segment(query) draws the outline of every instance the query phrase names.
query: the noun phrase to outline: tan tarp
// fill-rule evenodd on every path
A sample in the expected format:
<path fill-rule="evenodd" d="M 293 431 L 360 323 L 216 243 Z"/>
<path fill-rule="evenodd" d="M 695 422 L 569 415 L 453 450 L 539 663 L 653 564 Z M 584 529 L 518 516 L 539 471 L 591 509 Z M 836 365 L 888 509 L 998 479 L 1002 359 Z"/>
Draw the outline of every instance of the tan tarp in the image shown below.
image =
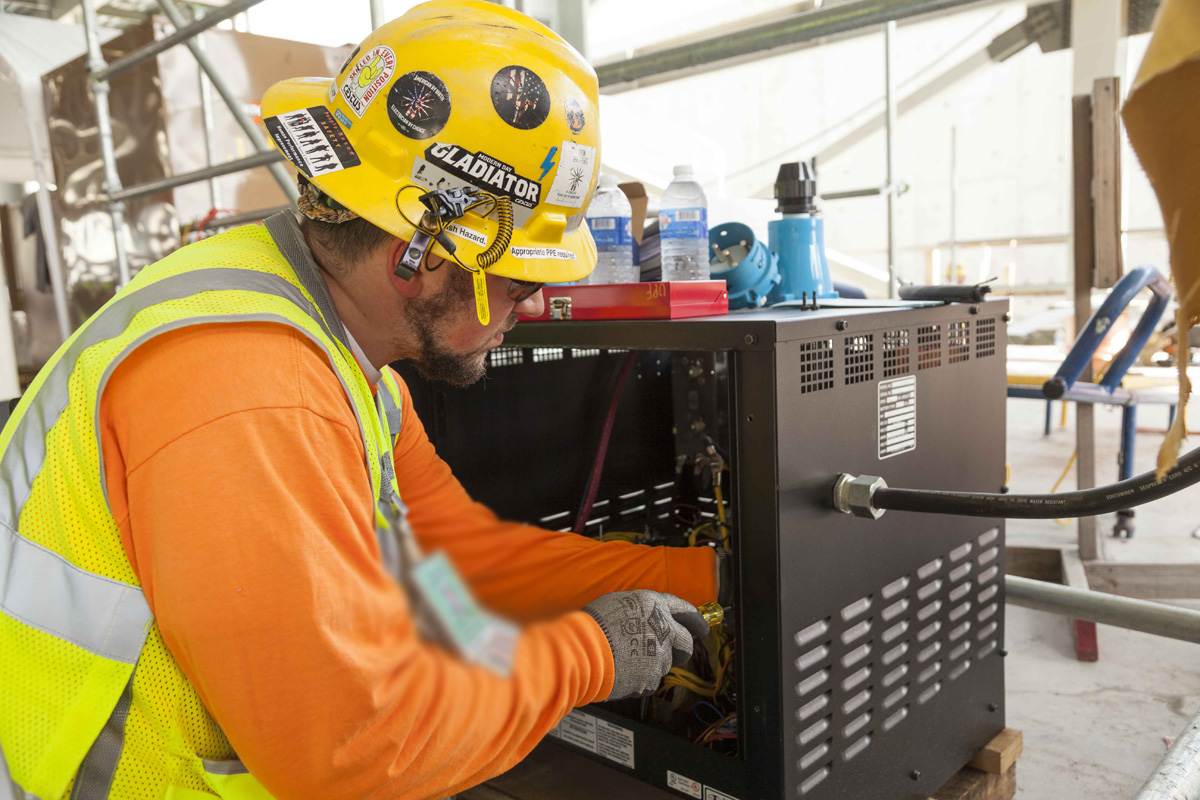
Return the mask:
<path fill-rule="evenodd" d="M 1178 314 L 1180 393 L 1179 412 L 1158 456 L 1158 475 L 1160 480 L 1176 462 L 1187 428 L 1185 406 L 1191 389 L 1187 376 L 1188 334 L 1192 325 L 1200 321 L 1200 0 L 1164 0 L 1155 18 L 1152 40 L 1124 105 L 1123 116 L 1130 140 L 1159 199 L 1170 249 L 1170 266 L 1180 306 Z"/>

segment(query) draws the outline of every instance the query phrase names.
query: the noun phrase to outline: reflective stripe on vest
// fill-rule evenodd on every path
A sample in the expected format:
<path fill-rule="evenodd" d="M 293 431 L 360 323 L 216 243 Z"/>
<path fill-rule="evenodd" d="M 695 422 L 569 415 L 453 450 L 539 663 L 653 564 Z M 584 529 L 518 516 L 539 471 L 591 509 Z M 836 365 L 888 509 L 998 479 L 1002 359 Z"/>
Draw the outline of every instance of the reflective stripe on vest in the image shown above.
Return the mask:
<path fill-rule="evenodd" d="M 122 696 L 109 695 L 102 712 L 108 719 L 87 716 L 87 730 L 97 732 L 77 773 L 72 798 L 102 798 L 108 795 L 121 753 L 133 671 L 153 620 L 141 588 L 79 567 L 59 553 L 20 534 L 21 513 L 46 462 L 51 431 L 72 403 L 70 381 L 83 354 L 91 347 L 117 337 L 127 336 L 137 314 L 154 306 L 206 292 L 242 291 L 282 299 L 298 312 L 293 319 L 271 309 L 274 304 L 247 304 L 243 312 L 232 297 L 226 311 L 189 315 L 185 309 L 163 315 L 169 319 L 149 326 L 95 366 L 103 367 L 89 400 L 98 460 L 98 489 L 108 501 L 99 424 L 100 399 L 110 377 L 127 356 L 152 337 L 190 325 L 230 322 L 267 321 L 288 325 L 321 347 L 349 400 L 358 421 L 374 500 L 395 494 L 388 421 L 400 417 L 387 412 L 398 407 L 398 389 L 382 391 L 375 403 L 389 407 L 386 413 L 370 407 L 369 387 L 353 365 L 353 356 L 339 348 L 340 319 L 324 317 L 296 285 L 273 273 L 246 268 L 200 267 L 137 285 L 111 301 L 68 341 L 25 396 L 0 441 L 0 614 L 76 646 L 96 657 L 129 666 Z M 84 751 L 53 740 L 33 752 L 45 760 L 36 767 L 37 786 L 25 786 L 48 797 L 57 797 L 59 785 L 69 780 Z M 299 323 L 300 314 L 313 322 L 321 334 Z M 69 726 L 71 742 L 78 742 L 80 731 Z M 342 369 L 356 378 L 353 392 Z M 92 465 L 86 465 L 85 477 L 92 474 Z M 64 725 L 68 717 L 59 717 L 57 724 Z M 52 713 L 68 714 L 70 707 Z"/>

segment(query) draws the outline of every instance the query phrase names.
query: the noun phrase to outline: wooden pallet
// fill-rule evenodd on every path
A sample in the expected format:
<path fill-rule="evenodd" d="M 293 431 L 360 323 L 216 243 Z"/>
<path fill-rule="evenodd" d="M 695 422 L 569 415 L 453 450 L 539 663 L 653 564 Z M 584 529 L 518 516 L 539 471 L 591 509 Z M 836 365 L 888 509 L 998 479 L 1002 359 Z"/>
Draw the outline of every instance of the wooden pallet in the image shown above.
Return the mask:
<path fill-rule="evenodd" d="M 524 761 L 508 773 L 457 795 L 459 800 L 611 800 L 618 797 L 627 800 L 680 800 L 682 795 L 666 792 L 599 764 L 583 756 L 560 749 L 543 747 L 536 750 Z M 1016 787 L 1016 760 L 1022 749 L 1022 735 L 1018 730 L 1004 729 L 965 767 L 932 796 L 931 800 L 1012 800 Z"/>
<path fill-rule="evenodd" d="M 1016 791 L 1016 760 L 1024 747 L 1021 731 L 1006 728 L 999 734 L 967 765 L 931 796 L 931 800 L 1011 800 Z"/>

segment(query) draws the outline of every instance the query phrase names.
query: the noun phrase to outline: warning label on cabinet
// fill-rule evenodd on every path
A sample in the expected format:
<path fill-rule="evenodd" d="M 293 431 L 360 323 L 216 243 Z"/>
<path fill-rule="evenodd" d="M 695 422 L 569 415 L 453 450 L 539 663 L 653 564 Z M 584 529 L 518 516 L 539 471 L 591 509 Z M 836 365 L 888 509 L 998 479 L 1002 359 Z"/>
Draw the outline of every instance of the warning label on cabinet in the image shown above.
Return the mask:
<path fill-rule="evenodd" d="M 878 456 L 881 460 L 916 449 L 916 376 L 907 376 L 879 382 L 878 387 Z"/>
<path fill-rule="evenodd" d="M 634 768 L 634 735 L 632 731 L 604 720 L 576 710 L 569 713 L 550 734 L 570 744 L 596 754 L 630 768 Z"/>
<path fill-rule="evenodd" d="M 700 782 L 687 777 L 673 771 L 667 770 L 667 783 L 669 788 L 674 789 L 699 800 L 703 799 L 703 787 Z"/>

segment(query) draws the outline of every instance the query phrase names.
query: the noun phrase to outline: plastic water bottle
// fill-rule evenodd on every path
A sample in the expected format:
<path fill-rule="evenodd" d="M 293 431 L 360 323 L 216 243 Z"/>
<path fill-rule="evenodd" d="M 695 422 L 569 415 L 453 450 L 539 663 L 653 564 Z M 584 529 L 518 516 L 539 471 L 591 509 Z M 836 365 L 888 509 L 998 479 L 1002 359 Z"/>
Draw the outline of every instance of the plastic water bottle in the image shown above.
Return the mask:
<path fill-rule="evenodd" d="M 599 180 L 598 188 L 587 211 L 587 222 L 597 246 L 598 253 L 596 268 L 585 282 L 589 285 L 638 282 L 641 271 L 633 264 L 633 242 L 631 230 L 632 209 L 628 199 L 618 186 L 614 175 L 602 174 Z"/>
<path fill-rule="evenodd" d="M 662 272 L 662 281 L 708 280 L 710 276 L 708 244 L 707 203 L 702 188 L 694 179 L 692 167 L 688 164 L 674 167 L 674 179 L 663 193 L 659 214 Z"/>

